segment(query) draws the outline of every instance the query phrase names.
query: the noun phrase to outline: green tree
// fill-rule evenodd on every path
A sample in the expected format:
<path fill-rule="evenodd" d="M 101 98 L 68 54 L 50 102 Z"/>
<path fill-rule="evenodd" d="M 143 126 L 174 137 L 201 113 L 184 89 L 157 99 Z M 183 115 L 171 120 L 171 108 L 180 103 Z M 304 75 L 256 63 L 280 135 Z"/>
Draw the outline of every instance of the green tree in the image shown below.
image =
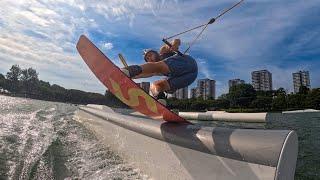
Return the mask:
<path fill-rule="evenodd" d="M 5 78 L 5 76 L 4 75 L 0 73 L 0 80 L 4 80 Z"/>
<path fill-rule="evenodd" d="M 230 103 L 228 99 L 215 99 L 217 100 L 210 101 L 209 107 L 217 109 L 228 109 L 230 107 Z"/>
<path fill-rule="evenodd" d="M 72 103 L 83 104 L 93 103 L 98 104 L 104 104 L 113 107 L 120 107 L 127 108 L 127 106 L 125 105 L 113 95 L 110 93 L 105 96 L 101 94 L 97 93 L 93 93 L 76 90 L 72 89 L 68 90 L 60 86 L 55 84 L 51 85 L 47 82 L 39 80 L 38 75 L 35 69 L 31 68 L 26 69 L 22 69 L 17 65 L 13 65 L 9 71 L 6 75 L 6 77 L 0 74 L 0 86 L 11 91 L 11 92 L 17 93 L 12 95 L 21 95 L 21 93 L 27 93 L 28 96 L 32 98 L 46 100 Z M 110 98 L 113 99 L 110 103 Z"/>
<path fill-rule="evenodd" d="M 7 73 L 6 77 L 8 81 L 7 87 L 10 91 L 14 92 L 18 92 L 19 88 L 20 88 L 19 83 L 19 78 L 21 77 L 21 73 L 22 71 L 20 67 L 18 66 L 20 65 L 13 65 Z"/>
<path fill-rule="evenodd" d="M 81 104 L 83 104 L 87 102 L 89 103 L 87 97 L 87 93 L 82 91 L 73 89 L 68 89 L 70 90 L 66 90 L 66 97 L 65 95 L 66 99 L 65 100 L 70 103 Z"/>
<path fill-rule="evenodd" d="M 18 82 L 21 75 L 22 70 L 21 69 L 19 66 L 20 65 L 13 65 L 10 69 L 6 76 L 9 81 L 13 81 Z"/>
<path fill-rule="evenodd" d="M 229 98 L 229 94 L 227 93 L 228 94 L 223 94 L 218 97 L 217 99 L 219 99 L 228 100 Z"/>
<path fill-rule="evenodd" d="M 257 98 L 256 99 L 252 101 L 251 106 L 251 107 L 261 109 L 265 111 L 266 110 L 270 110 L 272 106 L 272 97 L 264 96 L 257 96 Z"/>
<path fill-rule="evenodd" d="M 53 94 L 53 99 L 57 100 L 58 101 L 67 102 L 67 90 L 64 88 L 58 85 L 54 84 L 51 86 L 51 90 Z"/>
<path fill-rule="evenodd" d="M 287 100 L 289 109 L 290 108 L 303 108 L 305 107 L 305 103 L 306 95 L 302 94 L 301 94 L 297 93 L 299 94 L 294 94 L 288 95 Z"/>
<path fill-rule="evenodd" d="M 309 108 L 317 109 L 320 110 L 320 88 L 316 88 L 318 89 L 312 89 L 308 94 L 306 98 L 306 106 Z"/>
<path fill-rule="evenodd" d="M 192 101 L 190 105 L 190 108 L 193 110 L 197 110 L 197 111 L 201 110 L 205 110 L 208 106 L 206 102 L 203 100 L 195 100 L 197 101 Z"/>
<path fill-rule="evenodd" d="M 24 90 L 24 93 L 36 95 L 34 94 L 37 94 L 37 90 L 39 89 L 39 83 L 38 74 L 35 69 L 31 68 L 27 68 L 29 69 L 23 69 L 21 72 L 20 80 Z"/>
<path fill-rule="evenodd" d="M 281 95 L 286 96 L 287 94 L 284 88 L 280 87 L 279 89 L 275 91 L 275 95 L 277 96 Z"/>
<path fill-rule="evenodd" d="M 110 105 L 114 107 L 129 107 L 126 105 L 121 101 L 114 95 L 109 91 L 107 89 L 105 92 L 106 103 L 109 105 Z"/>
<path fill-rule="evenodd" d="M 287 107 L 287 100 L 285 95 L 281 94 L 282 95 L 275 96 L 272 102 L 272 109 L 277 111 L 286 109 Z"/>
<path fill-rule="evenodd" d="M 310 90 L 308 90 L 310 89 L 305 86 L 301 86 L 299 89 L 298 95 L 299 94 L 307 95 Z"/>
<path fill-rule="evenodd" d="M 5 87 L 6 83 L 6 79 L 4 75 L 2 74 L 0 74 L 0 88 L 7 88 Z"/>
<path fill-rule="evenodd" d="M 54 94 L 52 90 L 51 89 L 50 83 L 40 80 L 39 83 L 39 98 L 45 100 L 54 100 Z"/>
<path fill-rule="evenodd" d="M 270 91 L 257 91 L 256 95 L 257 93 L 257 98 L 258 96 L 263 97 L 273 97 L 273 96 L 275 93 L 276 92 L 272 90 Z"/>
<path fill-rule="evenodd" d="M 228 99 L 230 102 L 231 107 L 241 107 L 241 108 L 245 107 L 249 107 L 249 106 L 251 103 L 256 97 L 256 92 L 251 84 L 240 84 L 231 87 L 228 96 L 227 94 Z"/>
<path fill-rule="evenodd" d="M 273 96 L 274 94 L 273 98 L 271 106 L 272 106 L 272 110 L 279 111 L 287 109 L 288 107 L 287 94 L 284 88 L 282 88 L 282 87 L 274 91 Z"/>

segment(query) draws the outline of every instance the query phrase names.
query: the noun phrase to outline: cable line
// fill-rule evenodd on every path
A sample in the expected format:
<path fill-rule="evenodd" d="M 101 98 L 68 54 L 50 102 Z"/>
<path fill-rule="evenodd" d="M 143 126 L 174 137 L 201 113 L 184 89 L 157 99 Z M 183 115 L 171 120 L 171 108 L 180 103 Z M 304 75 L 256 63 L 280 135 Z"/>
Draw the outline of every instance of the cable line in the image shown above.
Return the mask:
<path fill-rule="evenodd" d="M 206 23 L 193 28 L 187 30 L 171 36 L 167 38 L 163 38 L 163 40 L 162 41 L 170 47 L 173 46 L 167 41 L 170 39 L 180 35 L 194 30 L 200 28 L 204 26 L 204 27 L 201 31 L 196 37 L 189 45 L 188 47 L 183 54 L 186 54 L 190 49 L 195 42 L 197 41 L 204 31 L 207 28 L 209 24 L 212 24 L 218 19 L 231 10 L 236 7 L 244 1 L 245 0 L 241 0 L 229 8 L 222 11 L 219 15 L 214 18 L 212 18 Z M 179 51 L 175 52 L 180 55 L 182 55 L 182 53 Z"/>

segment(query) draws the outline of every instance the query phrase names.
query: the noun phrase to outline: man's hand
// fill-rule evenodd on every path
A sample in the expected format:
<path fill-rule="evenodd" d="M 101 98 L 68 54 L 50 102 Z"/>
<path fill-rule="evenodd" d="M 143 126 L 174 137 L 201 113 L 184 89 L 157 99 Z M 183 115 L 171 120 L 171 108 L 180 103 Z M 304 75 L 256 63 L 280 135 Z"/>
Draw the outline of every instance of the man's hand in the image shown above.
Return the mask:
<path fill-rule="evenodd" d="M 181 44 L 181 43 L 180 39 L 175 39 L 171 42 L 172 46 L 170 49 L 172 51 L 178 51 L 179 47 Z"/>
<path fill-rule="evenodd" d="M 179 49 L 179 47 L 181 43 L 180 39 L 175 39 L 172 41 L 171 42 L 172 47 L 171 48 L 167 45 L 163 45 L 160 49 L 160 53 L 159 51 L 160 55 L 161 55 L 175 51 L 178 51 Z"/>

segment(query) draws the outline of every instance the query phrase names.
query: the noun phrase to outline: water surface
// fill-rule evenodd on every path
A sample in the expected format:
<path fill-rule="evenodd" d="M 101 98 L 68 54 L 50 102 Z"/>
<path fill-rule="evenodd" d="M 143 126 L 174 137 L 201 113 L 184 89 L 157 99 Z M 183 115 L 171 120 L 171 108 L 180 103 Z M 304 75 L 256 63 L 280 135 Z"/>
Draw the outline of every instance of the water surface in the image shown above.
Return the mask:
<path fill-rule="evenodd" d="M 0 96 L 0 179 L 147 179 L 147 176 L 140 173 L 140 170 L 136 169 L 131 165 L 126 163 L 115 153 L 106 147 L 89 131 L 79 123 L 72 118 L 77 107 L 73 105 L 67 104 L 34 100 L 4 96 Z"/>

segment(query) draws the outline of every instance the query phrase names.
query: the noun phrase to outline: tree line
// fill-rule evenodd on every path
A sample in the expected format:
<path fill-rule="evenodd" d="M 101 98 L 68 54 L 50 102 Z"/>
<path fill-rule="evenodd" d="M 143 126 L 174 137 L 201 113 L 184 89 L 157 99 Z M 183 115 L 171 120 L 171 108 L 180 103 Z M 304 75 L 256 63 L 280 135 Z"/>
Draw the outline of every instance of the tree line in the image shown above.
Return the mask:
<path fill-rule="evenodd" d="M 226 110 L 232 112 L 248 112 L 271 111 L 291 110 L 309 108 L 316 109 L 320 109 L 320 88 L 310 89 L 303 86 L 300 88 L 299 93 L 293 94 L 287 94 L 283 88 L 271 91 L 255 91 L 251 84 L 241 84 L 231 87 L 228 93 L 222 95 L 217 99 L 204 100 L 199 98 L 179 100 L 175 98 L 171 98 L 167 100 L 168 107 L 171 109 L 178 109 L 182 111 L 193 111 L 216 110 Z M 76 104 L 99 104 L 114 107 L 129 108 L 126 105 L 116 98 L 113 94 L 106 90 L 104 95 L 98 93 L 86 92 L 74 89 L 66 89 L 58 85 L 43 81 L 38 79 L 38 74 L 34 68 L 21 69 L 18 65 L 13 65 L 6 74 L 7 75 L 0 74 L 0 88 L 2 88 L 10 91 L 10 95 L 43 100 L 69 103 Z"/>
<path fill-rule="evenodd" d="M 169 99 L 168 106 L 171 108 L 188 111 L 215 110 L 226 110 L 230 112 L 250 112 L 273 111 L 277 111 L 290 110 L 311 108 L 314 109 L 320 109 L 320 88 L 310 89 L 304 86 L 301 86 L 299 92 L 295 94 L 287 94 L 283 87 L 277 90 L 269 91 L 256 91 L 251 84 L 240 84 L 240 85 L 232 86 L 229 91 L 229 93 L 221 95 L 218 99 L 214 99 L 204 100 L 200 98 L 180 100 L 173 98 Z"/>
<path fill-rule="evenodd" d="M 110 92 L 106 91 L 104 95 L 98 93 L 86 92 L 80 90 L 72 89 L 66 89 L 56 84 L 51 85 L 50 83 L 45 81 L 39 80 L 37 71 L 32 68 L 21 69 L 19 65 L 13 65 L 10 69 L 6 74 L 7 75 L 0 74 L 0 87 L 9 91 L 11 96 L 15 96 L 24 97 L 42 100 L 61 102 L 76 104 L 98 104 L 105 105 L 113 107 L 128 107 L 120 101 L 113 95 Z"/>

